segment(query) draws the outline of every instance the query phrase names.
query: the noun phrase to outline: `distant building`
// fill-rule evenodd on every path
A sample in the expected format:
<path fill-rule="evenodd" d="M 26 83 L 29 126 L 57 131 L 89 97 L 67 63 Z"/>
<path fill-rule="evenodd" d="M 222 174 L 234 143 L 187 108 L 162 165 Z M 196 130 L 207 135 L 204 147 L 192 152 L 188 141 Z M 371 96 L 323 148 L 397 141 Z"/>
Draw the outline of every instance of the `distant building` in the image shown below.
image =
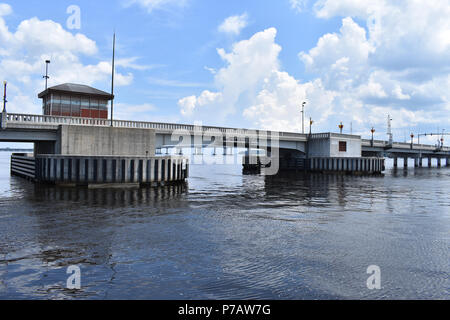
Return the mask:
<path fill-rule="evenodd" d="M 43 115 L 78 117 L 108 119 L 108 102 L 113 99 L 113 96 L 109 93 L 84 85 L 67 83 L 48 88 L 37 96 L 43 99 Z"/>

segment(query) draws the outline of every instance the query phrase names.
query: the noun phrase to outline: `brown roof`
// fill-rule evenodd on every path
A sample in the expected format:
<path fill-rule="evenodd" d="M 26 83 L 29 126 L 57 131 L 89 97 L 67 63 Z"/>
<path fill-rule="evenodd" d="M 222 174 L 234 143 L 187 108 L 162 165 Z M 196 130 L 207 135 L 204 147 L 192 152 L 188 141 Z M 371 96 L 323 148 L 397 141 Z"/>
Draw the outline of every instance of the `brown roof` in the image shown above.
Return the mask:
<path fill-rule="evenodd" d="M 48 94 L 53 92 L 58 93 L 75 94 L 79 95 L 100 97 L 108 100 L 112 100 L 113 96 L 109 93 L 102 91 L 86 85 L 67 83 L 51 87 L 44 91 L 40 93 L 37 97 L 42 98 Z"/>

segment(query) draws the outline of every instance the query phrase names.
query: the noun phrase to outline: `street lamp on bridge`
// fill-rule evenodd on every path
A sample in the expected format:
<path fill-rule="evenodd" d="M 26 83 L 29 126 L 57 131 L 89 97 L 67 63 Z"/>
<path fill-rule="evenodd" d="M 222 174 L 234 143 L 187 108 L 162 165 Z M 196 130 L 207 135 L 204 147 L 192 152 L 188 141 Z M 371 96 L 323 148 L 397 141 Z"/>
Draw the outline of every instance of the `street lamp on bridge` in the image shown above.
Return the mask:
<path fill-rule="evenodd" d="M 301 110 L 302 114 L 302 134 L 306 133 L 304 131 L 304 110 L 306 103 L 307 102 L 303 102 L 302 105 L 302 112 Z"/>
<path fill-rule="evenodd" d="M 341 121 L 339 125 L 338 126 L 338 127 L 340 130 L 340 134 L 344 133 L 343 132 L 343 130 L 344 126 L 342 122 Z"/>
<path fill-rule="evenodd" d="M 412 132 L 410 136 L 411 138 L 411 151 L 413 148 L 413 143 L 414 135 Z"/>
<path fill-rule="evenodd" d="M 375 131 L 374 127 L 372 127 L 371 132 L 372 136 L 371 143 L 372 148 L 374 145 L 374 135 Z"/>

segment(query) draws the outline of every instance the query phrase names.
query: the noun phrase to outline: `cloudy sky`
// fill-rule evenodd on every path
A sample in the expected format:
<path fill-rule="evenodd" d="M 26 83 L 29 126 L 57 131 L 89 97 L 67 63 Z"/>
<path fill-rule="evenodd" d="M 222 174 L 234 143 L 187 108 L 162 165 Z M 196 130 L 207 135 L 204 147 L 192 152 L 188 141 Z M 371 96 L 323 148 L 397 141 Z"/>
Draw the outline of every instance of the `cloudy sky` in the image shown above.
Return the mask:
<path fill-rule="evenodd" d="M 49 86 L 67 82 L 87 84 L 109 92 L 110 88 L 112 33 L 117 32 L 116 118 L 187 123 L 200 121 L 204 124 L 301 132 L 301 103 L 306 100 L 306 117 L 314 120 L 314 131 L 338 131 L 337 125 L 342 121 L 345 126 L 344 131 L 370 137 L 370 127 L 375 127 L 377 138 L 386 139 L 387 115 L 391 114 L 395 141 L 405 141 L 411 133 L 450 130 L 450 0 L 406 1 L 362 0 L 236 0 L 218 1 L 196 0 L 130 0 L 90 1 L 0 0 L 0 78 L 9 82 L 8 112 L 41 114 L 40 102 L 36 95 L 44 88 L 45 59 L 51 59 Z"/>

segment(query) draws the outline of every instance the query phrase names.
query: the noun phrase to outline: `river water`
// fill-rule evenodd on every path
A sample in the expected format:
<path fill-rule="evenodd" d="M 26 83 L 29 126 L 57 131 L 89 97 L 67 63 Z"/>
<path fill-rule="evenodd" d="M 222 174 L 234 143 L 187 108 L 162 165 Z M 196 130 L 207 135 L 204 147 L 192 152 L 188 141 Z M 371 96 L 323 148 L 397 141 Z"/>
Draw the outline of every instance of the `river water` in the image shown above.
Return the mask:
<path fill-rule="evenodd" d="M 186 185 L 156 189 L 106 189 L 90 190 L 37 185 L 9 175 L 9 153 L 0 153 L 0 299 L 449 299 L 450 197 L 450 168 L 396 170 L 388 169 L 384 177 L 364 177 L 291 174 L 277 177 L 243 176 L 239 165 L 191 165 L 191 177 Z M 66 289 L 67 270 L 73 264 L 81 269 L 81 290 Z M 381 289 L 369 290 L 367 286 L 367 268 L 372 265 L 379 266 Z"/>

